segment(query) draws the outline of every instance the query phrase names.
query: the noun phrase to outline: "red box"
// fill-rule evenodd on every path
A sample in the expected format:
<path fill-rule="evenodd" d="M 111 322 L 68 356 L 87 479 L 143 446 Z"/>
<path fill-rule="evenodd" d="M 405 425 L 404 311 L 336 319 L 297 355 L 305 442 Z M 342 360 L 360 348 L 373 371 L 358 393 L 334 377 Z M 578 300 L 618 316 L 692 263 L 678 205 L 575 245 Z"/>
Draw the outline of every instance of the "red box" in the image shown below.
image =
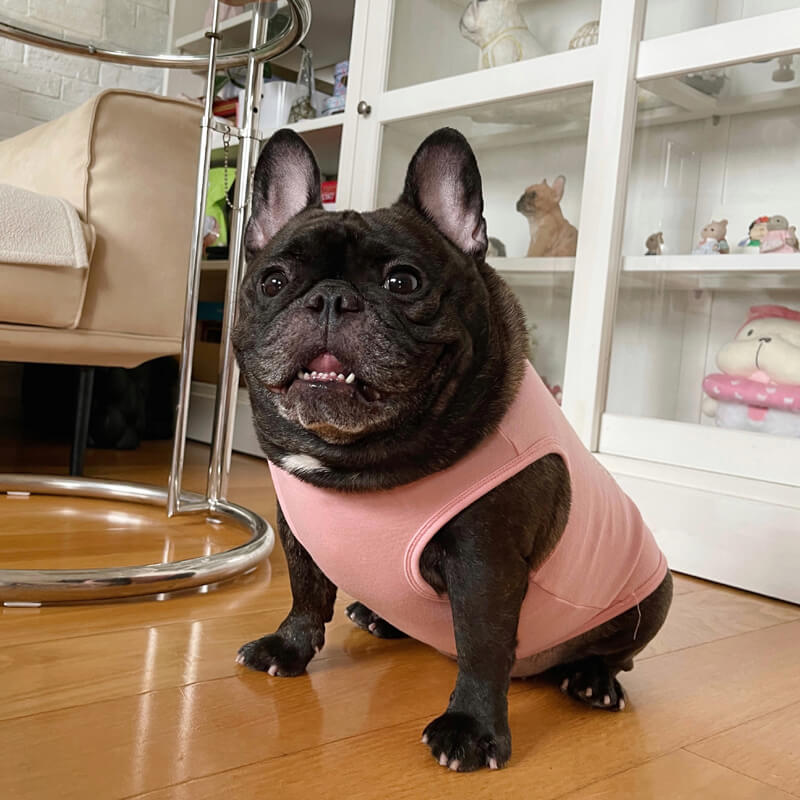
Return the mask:
<path fill-rule="evenodd" d="M 337 180 L 323 181 L 321 187 L 321 198 L 323 203 L 335 203 L 336 199 L 337 185 Z"/>

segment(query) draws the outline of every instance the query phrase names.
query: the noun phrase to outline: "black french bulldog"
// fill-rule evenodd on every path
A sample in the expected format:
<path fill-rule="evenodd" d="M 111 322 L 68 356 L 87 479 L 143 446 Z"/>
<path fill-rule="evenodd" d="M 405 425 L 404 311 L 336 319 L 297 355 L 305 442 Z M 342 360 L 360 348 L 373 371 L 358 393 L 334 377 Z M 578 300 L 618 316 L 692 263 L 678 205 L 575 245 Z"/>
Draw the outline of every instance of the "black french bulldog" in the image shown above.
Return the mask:
<path fill-rule="evenodd" d="M 271 463 L 313 485 L 350 493 L 367 493 L 403 486 L 456 464 L 494 431 L 515 399 L 528 349 L 524 317 L 514 294 L 484 259 L 487 245 L 480 174 L 471 148 L 457 131 L 443 128 L 428 137 L 411 160 L 402 196 L 393 206 L 368 213 L 322 211 L 318 167 L 305 142 L 289 130 L 276 132 L 261 154 L 255 174 L 252 216 L 246 234 L 248 264 L 233 343 L 249 389 L 258 438 Z M 552 454 L 541 457 L 478 499 L 443 525 L 426 545 L 418 564 L 424 580 L 451 603 L 459 673 L 447 710 L 426 727 L 423 738 L 439 763 L 461 771 L 504 766 L 512 751 L 507 712 L 507 691 L 514 661 L 519 617 L 530 577 L 556 548 L 570 516 L 571 475 L 561 457 Z M 530 674 L 557 668 L 564 692 L 589 705 L 616 711 L 624 707 L 624 694 L 616 678 L 661 628 L 671 601 L 672 585 L 668 571 L 657 589 L 621 614 L 536 656 Z M 336 589 L 292 532 L 279 503 L 278 530 L 289 566 L 294 605 L 276 632 L 242 646 L 237 662 L 279 676 L 299 675 L 324 643 L 324 626 L 332 618 Z M 346 610 L 354 623 L 380 638 L 405 635 L 357 601 Z"/>

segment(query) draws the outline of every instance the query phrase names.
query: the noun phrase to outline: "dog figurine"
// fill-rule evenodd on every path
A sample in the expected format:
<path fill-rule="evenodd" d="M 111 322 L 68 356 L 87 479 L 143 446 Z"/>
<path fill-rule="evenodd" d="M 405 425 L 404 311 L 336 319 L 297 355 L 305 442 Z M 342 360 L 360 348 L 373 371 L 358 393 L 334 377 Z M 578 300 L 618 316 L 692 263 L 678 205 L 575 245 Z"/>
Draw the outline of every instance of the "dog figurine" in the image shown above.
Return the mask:
<path fill-rule="evenodd" d="M 471 148 L 457 131 L 442 128 L 423 141 L 410 163 L 402 195 L 394 205 L 371 212 L 322 210 L 319 169 L 309 148 L 293 131 L 278 131 L 263 149 L 255 173 L 251 218 L 246 229 L 247 267 L 234 334 L 235 353 L 248 385 L 259 442 L 268 458 L 278 501 L 277 528 L 287 559 L 293 598 L 292 609 L 276 631 L 242 646 L 237 662 L 273 676 L 298 676 L 323 645 L 338 587 L 357 599 L 345 612 L 356 625 L 378 638 L 410 635 L 458 660 L 458 677 L 446 710 L 426 727 L 422 738 L 439 764 L 461 771 L 502 767 L 512 754 L 506 697 L 510 678 L 552 669 L 564 692 L 587 706 L 618 712 L 626 703 L 617 676 L 649 642 L 664 622 L 672 594 L 666 563 L 632 502 L 580 442 L 528 360 L 524 314 L 514 294 L 484 259 L 488 244 L 480 174 Z"/>
<path fill-rule="evenodd" d="M 460 20 L 459 26 L 461 34 L 480 48 L 478 68 L 484 69 L 524 60 L 546 54 L 545 50 L 532 34 L 518 8 L 517 0 L 471 0 Z"/>
<path fill-rule="evenodd" d="M 527 257 L 554 257 L 575 256 L 577 244 L 578 230 L 566 220 L 560 208 L 560 202 L 564 194 L 565 178 L 562 174 L 553 181 L 553 185 L 549 186 L 545 178 L 541 183 L 529 186 L 517 201 L 516 208 L 529 222 L 531 238 Z"/>

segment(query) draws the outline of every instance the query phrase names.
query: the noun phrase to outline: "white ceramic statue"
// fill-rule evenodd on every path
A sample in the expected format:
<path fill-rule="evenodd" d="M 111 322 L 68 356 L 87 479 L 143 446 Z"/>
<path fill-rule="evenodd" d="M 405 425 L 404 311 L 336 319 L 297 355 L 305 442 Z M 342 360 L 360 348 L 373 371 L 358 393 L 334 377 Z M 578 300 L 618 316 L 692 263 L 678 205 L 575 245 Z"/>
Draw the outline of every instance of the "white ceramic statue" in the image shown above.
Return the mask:
<path fill-rule="evenodd" d="M 460 33 L 480 48 L 479 70 L 515 62 L 546 54 L 545 50 L 532 34 L 519 10 L 517 0 L 471 0 L 460 19 Z"/>

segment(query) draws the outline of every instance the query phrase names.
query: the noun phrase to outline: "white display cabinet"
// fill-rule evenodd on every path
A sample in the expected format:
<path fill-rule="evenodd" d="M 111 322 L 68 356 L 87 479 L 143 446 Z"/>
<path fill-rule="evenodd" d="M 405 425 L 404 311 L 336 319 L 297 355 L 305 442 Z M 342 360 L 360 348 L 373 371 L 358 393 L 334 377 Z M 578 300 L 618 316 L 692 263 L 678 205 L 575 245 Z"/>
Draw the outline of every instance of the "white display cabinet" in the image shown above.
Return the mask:
<path fill-rule="evenodd" d="M 717 371 L 716 354 L 740 329 L 751 306 L 779 305 L 800 311 L 800 254 L 761 253 L 737 246 L 756 217 L 782 215 L 800 227 L 800 192 L 796 191 L 800 146 L 800 52 L 800 2 L 753 0 L 520 0 L 517 8 L 545 54 L 490 68 L 479 68 L 479 49 L 462 35 L 458 24 L 469 0 L 356 0 L 351 25 L 349 97 L 338 140 L 338 206 L 369 210 L 397 199 L 410 155 L 425 135 L 444 124 L 459 128 L 473 144 L 483 174 L 488 232 L 505 244 L 506 258 L 488 258 L 518 293 L 532 327 L 534 364 L 551 385 L 563 387 L 562 408 L 581 438 L 638 503 L 674 569 L 800 603 L 800 437 L 720 427 L 703 412 L 703 378 Z M 515 206 L 527 184 L 566 176 L 562 212 L 579 231 L 575 256 L 527 258 L 528 225 Z M 729 255 L 692 255 L 701 228 L 713 219 L 728 219 Z M 598 19 L 597 44 L 569 48 L 579 28 Z M 645 239 L 659 230 L 664 234 L 663 254 L 645 256 Z"/>

